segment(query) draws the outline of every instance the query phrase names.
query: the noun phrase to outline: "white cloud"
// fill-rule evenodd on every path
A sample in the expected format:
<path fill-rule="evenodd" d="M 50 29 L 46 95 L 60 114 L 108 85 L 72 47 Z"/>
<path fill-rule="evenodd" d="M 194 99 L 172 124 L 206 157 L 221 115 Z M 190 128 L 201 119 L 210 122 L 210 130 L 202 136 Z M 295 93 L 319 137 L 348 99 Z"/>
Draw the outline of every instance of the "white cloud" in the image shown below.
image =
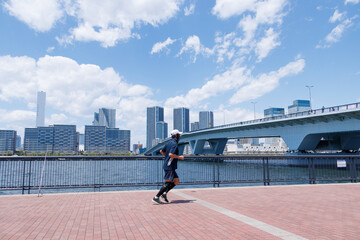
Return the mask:
<path fill-rule="evenodd" d="M 298 59 L 297 61 L 291 62 L 285 66 L 280 68 L 278 71 L 274 71 L 267 74 L 262 74 L 256 78 L 251 78 L 248 84 L 237 91 L 230 99 L 230 104 L 235 104 L 250 100 L 255 99 L 262 96 L 267 93 L 275 89 L 278 85 L 280 79 L 291 75 L 295 75 L 299 73 L 304 69 L 305 65 L 305 59 Z"/>
<path fill-rule="evenodd" d="M 345 14 L 346 13 L 338 13 L 340 12 L 336 9 L 333 15 L 330 17 L 329 22 L 332 23 L 336 22 L 337 21 L 341 21 L 343 18 Z"/>
<path fill-rule="evenodd" d="M 186 95 L 182 95 L 167 99 L 165 105 L 169 107 L 178 107 L 183 106 L 188 107 L 199 106 L 200 102 L 204 100 L 217 95 L 237 88 L 246 82 L 248 78 L 246 68 L 238 66 L 236 63 L 230 69 L 220 74 L 214 76 L 211 80 L 206 83 L 200 88 L 195 88 L 190 90 Z"/>
<path fill-rule="evenodd" d="M 51 114 L 51 115 L 50 119 L 46 118 L 45 120 L 45 124 L 46 126 L 50 125 L 59 124 L 66 122 L 67 122 L 68 118 L 65 114 L 61 113 L 59 114 Z"/>
<path fill-rule="evenodd" d="M 36 106 L 36 92 L 41 89 L 47 93 L 46 106 L 56 111 L 50 118 L 45 121 L 49 124 L 61 122 L 66 123 L 76 124 L 75 119 L 88 119 L 86 124 L 91 124 L 93 113 L 102 107 L 115 108 L 119 117 L 117 119 L 119 126 L 123 129 L 135 129 L 132 133 L 135 137 L 146 131 L 144 106 L 148 106 L 158 104 L 151 99 L 152 91 L 149 87 L 141 85 L 135 85 L 125 82 L 123 78 L 111 68 L 101 69 L 98 65 L 84 64 L 79 64 L 75 61 L 69 58 L 57 56 L 45 56 L 37 60 L 26 56 L 22 57 L 0 56 L 0 100 L 8 102 L 10 104 L 17 99 L 25 102 L 32 106 Z M 0 116 L 7 116 L 0 120 L 0 126 L 8 126 L 13 119 L 20 118 L 19 120 L 27 120 L 27 124 L 23 123 L 21 126 L 28 126 L 30 120 L 31 126 L 35 126 L 35 113 L 31 111 L 19 112 L 15 111 L 10 114 L 0 114 Z"/>
<path fill-rule="evenodd" d="M 47 49 L 47 53 L 50 53 L 54 51 L 55 47 L 48 47 Z"/>
<path fill-rule="evenodd" d="M 54 26 L 56 22 L 64 16 L 64 12 L 61 8 L 61 6 L 57 0 L 7 0 L 3 5 L 5 9 L 9 12 L 9 14 L 17 18 L 21 21 L 25 23 L 30 27 L 35 30 L 39 32 L 43 32 L 48 31 Z"/>
<path fill-rule="evenodd" d="M 244 0 L 240 1 L 236 0 L 216 0 L 216 4 L 212 10 L 212 13 L 220 18 L 225 19 L 236 15 L 240 15 L 245 12 L 248 11 L 255 11 L 256 5 L 257 0 Z"/>
<path fill-rule="evenodd" d="M 360 2 L 360 0 L 345 0 L 345 3 L 343 4 L 347 5 L 348 3 L 357 4 Z"/>
<path fill-rule="evenodd" d="M 154 44 L 152 49 L 150 53 L 152 54 L 157 53 L 163 50 L 163 49 L 167 49 L 168 50 L 167 46 L 171 45 L 172 44 L 176 41 L 176 39 L 174 40 L 169 37 L 163 42 L 158 42 Z"/>
<path fill-rule="evenodd" d="M 24 110 L 17 110 L 9 111 L 2 109 L 0 109 L 0 122 L 16 122 L 29 121 L 29 120 L 34 122 L 35 125 L 36 113 L 36 112 Z"/>
<path fill-rule="evenodd" d="M 150 1 L 136 0 L 129 1 L 125 0 L 114 1 L 110 0 L 97 1 L 89 0 L 8 0 L 3 5 L 8 12 L 13 16 L 24 22 L 29 26 L 37 31 L 41 32 L 50 30 L 60 19 L 67 15 L 73 17 L 77 22 L 77 26 L 71 28 L 67 34 L 56 38 L 60 44 L 69 44 L 75 41 L 80 41 L 84 42 L 91 41 L 99 41 L 103 47 L 108 47 L 115 46 L 119 40 L 126 40 L 133 37 L 138 37 L 140 36 L 132 31 L 142 25 L 148 25 L 157 26 L 166 23 L 170 18 L 174 17 L 179 10 L 179 7 L 182 2 L 181 0 L 154 0 Z"/>
<path fill-rule="evenodd" d="M 255 52 L 258 57 L 258 62 L 259 62 L 268 55 L 271 50 L 280 45 L 280 42 L 277 41 L 279 34 L 274 32 L 275 31 L 271 28 L 266 31 L 266 36 L 260 40 L 257 44 L 256 49 L 255 47 Z"/>
<path fill-rule="evenodd" d="M 195 4 L 191 3 L 189 7 L 185 7 L 184 10 L 184 15 L 187 16 L 194 14 L 195 8 Z"/>
<path fill-rule="evenodd" d="M 186 52 L 189 52 L 194 54 L 193 57 L 193 63 L 197 62 L 196 61 L 197 55 L 202 54 L 205 56 L 209 56 L 209 55 L 213 54 L 213 50 L 210 49 L 203 46 L 200 41 L 199 37 L 195 35 L 188 37 L 185 44 L 177 55 L 178 56 L 179 56 Z"/>
<path fill-rule="evenodd" d="M 341 38 L 345 30 L 349 28 L 353 25 L 353 19 L 357 17 L 356 16 L 351 19 L 346 19 L 339 24 L 334 28 L 332 30 L 325 38 L 324 40 L 320 41 L 320 43 L 315 47 L 318 48 L 327 48 L 331 47 L 332 44 L 337 42 L 340 41 Z"/>

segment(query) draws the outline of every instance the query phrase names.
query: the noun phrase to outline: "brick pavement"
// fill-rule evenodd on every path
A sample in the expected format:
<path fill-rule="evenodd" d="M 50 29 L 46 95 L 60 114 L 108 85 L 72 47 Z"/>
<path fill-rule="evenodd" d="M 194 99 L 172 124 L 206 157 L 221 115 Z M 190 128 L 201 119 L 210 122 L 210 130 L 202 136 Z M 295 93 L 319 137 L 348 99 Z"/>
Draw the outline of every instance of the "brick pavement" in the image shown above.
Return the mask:
<path fill-rule="evenodd" d="M 93 193 L 45 194 L 42 198 L 35 195 L 11 196 L 0 196 L 0 239 L 177 239 L 279 239 L 276 235 L 261 230 L 255 226 L 251 226 L 199 203 L 201 201 L 225 209 L 231 214 L 240 214 L 268 225 L 284 230 L 297 236 L 309 239 L 360 239 L 360 189 L 360 184 L 330 184 L 328 185 L 306 185 L 232 188 L 200 189 L 181 189 L 169 193 L 170 204 L 156 205 L 150 201 L 157 191 L 144 191 Z M 180 193 L 187 194 L 190 198 L 180 197 Z"/>

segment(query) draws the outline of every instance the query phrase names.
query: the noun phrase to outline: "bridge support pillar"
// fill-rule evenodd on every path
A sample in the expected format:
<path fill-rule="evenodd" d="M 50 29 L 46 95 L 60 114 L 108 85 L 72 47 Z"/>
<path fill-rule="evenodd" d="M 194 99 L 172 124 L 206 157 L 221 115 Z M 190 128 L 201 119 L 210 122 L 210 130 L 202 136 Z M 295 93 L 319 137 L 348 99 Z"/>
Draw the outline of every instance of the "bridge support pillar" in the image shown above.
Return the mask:
<path fill-rule="evenodd" d="M 226 137 L 222 139 L 214 139 L 208 140 L 210 147 L 209 149 L 204 149 L 204 146 L 206 141 L 205 139 L 201 139 L 195 140 L 189 142 L 193 154 L 222 154 L 225 148 L 227 141 Z"/>

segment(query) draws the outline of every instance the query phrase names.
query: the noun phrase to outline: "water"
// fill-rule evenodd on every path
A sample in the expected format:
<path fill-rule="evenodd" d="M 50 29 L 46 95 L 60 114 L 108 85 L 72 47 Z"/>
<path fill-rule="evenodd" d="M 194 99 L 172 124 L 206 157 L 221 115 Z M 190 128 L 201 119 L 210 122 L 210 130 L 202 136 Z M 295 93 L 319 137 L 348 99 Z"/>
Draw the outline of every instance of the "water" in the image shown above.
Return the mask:
<path fill-rule="evenodd" d="M 350 167 L 342 168 L 337 168 L 335 159 L 320 160 L 313 173 L 309 171 L 306 159 L 302 160 L 295 166 L 289 166 L 289 161 L 285 159 L 270 159 L 268 167 L 263 165 L 262 159 L 243 159 L 212 162 L 186 161 L 179 161 L 177 170 L 181 183 L 177 188 L 192 187 L 203 187 L 264 185 L 264 179 L 272 184 L 309 184 L 309 176 L 315 174 L 317 182 L 350 182 Z M 162 160 L 73 160 L 55 161 L 46 161 L 42 184 L 42 193 L 65 192 L 128 190 L 157 189 L 163 184 Z M 28 193 L 30 188 L 30 193 L 37 193 L 44 161 L 0 161 L 0 189 L 16 189 L 12 191 L 1 190 L 0 194 L 20 194 L 25 185 L 24 193 Z M 358 168 L 356 175 L 360 176 Z"/>

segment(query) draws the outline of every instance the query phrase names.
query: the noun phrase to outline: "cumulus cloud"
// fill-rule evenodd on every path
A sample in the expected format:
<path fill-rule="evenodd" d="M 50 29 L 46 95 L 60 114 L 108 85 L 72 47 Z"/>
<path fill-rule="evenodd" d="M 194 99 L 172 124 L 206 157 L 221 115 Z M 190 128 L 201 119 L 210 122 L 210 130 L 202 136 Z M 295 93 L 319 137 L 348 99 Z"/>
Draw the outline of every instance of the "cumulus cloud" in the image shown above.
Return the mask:
<path fill-rule="evenodd" d="M 194 14 L 195 8 L 195 4 L 191 3 L 189 7 L 185 7 L 184 10 L 184 15 L 187 16 Z"/>
<path fill-rule="evenodd" d="M 209 55 L 213 54 L 213 50 L 210 49 L 203 46 L 200 41 L 199 37 L 195 35 L 189 37 L 188 38 L 185 43 L 185 44 L 181 49 L 177 56 L 179 56 L 186 52 L 194 53 L 193 54 L 193 63 L 195 63 L 198 55 L 201 54 L 205 56 L 209 56 Z"/>
<path fill-rule="evenodd" d="M 9 14 L 17 18 L 21 21 L 25 23 L 31 28 L 39 32 L 43 32 L 48 31 L 54 26 L 56 22 L 64 16 L 64 12 L 61 8 L 60 1 L 54 0 L 9 0 L 3 3 L 3 7 L 7 10 Z"/>
<path fill-rule="evenodd" d="M 279 36 L 279 34 L 275 32 L 273 32 L 275 31 L 271 28 L 266 31 L 266 36 L 260 40 L 257 44 L 256 49 L 255 47 L 255 52 L 258 57 L 258 62 L 259 62 L 268 55 L 271 50 L 280 45 L 280 42 L 278 41 L 277 40 Z"/>
<path fill-rule="evenodd" d="M 117 73 L 111 68 L 101 69 L 98 65 L 84 64 L 79 64 L 75 61 L 69 58 L 57 56 L 47 56 L 37 59 L 24 56 L 22 57 L 0 56 L 0 100 L 11 103 L 16 100 L 27 102 L 29 106 L 36 106 L 36 92 L 41 89 L 47 93 L 46 106 L 58 112 L 53 114 L 49 119 L 46 119 L 47 124 L 59 123 L 59 121 L 64 121 L 67 123 L 76 124 L 73 119 L 79 117 L 85 119 L 89 119 L 87 124 L 91 124 L 93 113 L 102 107 L 115 108 L 119 117 L 117 119 L 122 129 L 134 129 L 133 135 L 140 134 L 143 130 L 145 133 L 145 111 L 138 111 L 145 106 L 155 105 L 157 103 L 151 99 L 152 91 L 149 87 L 142 85 L 136 85 L 128 83 Z M 7 125 L 17 117 L 35 123 L 35 112 L 30 111 L 20 112 L 14 111 L 10 115 L 15 117 L 9 117 L 8 113 L 0 116 L 7 116 L 6 119 L 0 119 L 2 125 Z"/>
<path fill-rule="evenodd" d="M 264 73 L 257 77 L 253 77 L 250 70 L 238 63 L 233 64 L 231 68 L 224 72 L 215 76 L 201 87 L 192 89 L 186 94 L 170 98 L 166 100 L 165 105 L 170 108 L 181 107 L 197 107 L 202 101 L 230 91 L 236 90 L 236 93 L 229 99 L 229 103 L 232 105 L 259 97 L 275 89 L 279 85 L 279 80 L 285 77 L 300 73 L 305 67 L 305 59 L 298 59 L 297 61 L 291 62 L 285 66 L 280 68 L 276 71 L 273 71 L 269 73 Z"/>
<path fill-rule="evenodd" d="M 74 41 L 80 41 L 84 42 L 91 41 L 99 41 L 103 47 L 108 47 L 115 46 L 119 40 L 126 40 L 133 37 L 138 37 L 140 36 L 132 31 L 142 25 L 148 25 L 157 26 L 165 23 L 179 11 L 179 7 L 182 2 L 181 0 L 155 0 L 151 1 L 135 0 L 130 1 L 124 0 L 113 1 L 109 0 L 98 1 L 87 0 L 8 0 L 3 4 L 8 13 L 22 21 L 35 30 L 41 32 L 50 30 L 59 20 L 65 16 L 69 16 L 73 18 L 77 21 L 77 26 L 73 27 L 65 34 L 56 38 L 60 44 L 70 44 Z"/>
<path fill-rule="evenodd" d="M 152 54 L 160 52 L 165 49 L 170 50 L 166 47 L 172 44 L 176 41 L 174 38 L 174 40 L 169 37 L 163 42 L 158 42 L 154 44 L 152 49 L 150 53 Z"/>
<path fill-rule="evenodd" d="M 279 80 L 283 78 L 291 75 L 295 75 L 299 73 L 304 69 L 305 65 L 305 59 L 300 59 L 290 63 L 276 71 L 271 72 L 266 74 L 262 74 L 256 78 L 251 78 L 248 84 L 242 87 L 231 97 L 229 102 L 232 104 L 235 104 L 250 100 L 255 99 L 275 89 L 279 84 Z"/>

